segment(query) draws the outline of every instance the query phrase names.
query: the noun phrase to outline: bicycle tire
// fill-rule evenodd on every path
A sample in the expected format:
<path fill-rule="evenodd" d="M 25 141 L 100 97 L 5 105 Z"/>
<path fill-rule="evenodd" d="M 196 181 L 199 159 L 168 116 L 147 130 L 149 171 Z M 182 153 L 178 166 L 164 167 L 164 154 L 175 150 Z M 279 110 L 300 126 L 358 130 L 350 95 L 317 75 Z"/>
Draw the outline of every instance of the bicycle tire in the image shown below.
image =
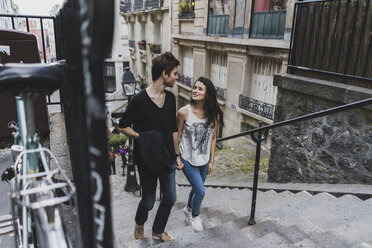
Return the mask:
<path fill-rule="evenodd" d="M 34 220 L 38 242 L 39 248 L 71 248 L 73 247 L 70 239 L 66 232 L 62 219 L 60 212 L 59 204 L 54 206 L 44 207 L 31 210 Z M 32 202 L 39 202 L 48 199 L 54 198 L 54 192 L 52 191 L 42 193 L 38 194 L 33 197 Z M 40 180 L 44 182 L 44 180 Z"/>

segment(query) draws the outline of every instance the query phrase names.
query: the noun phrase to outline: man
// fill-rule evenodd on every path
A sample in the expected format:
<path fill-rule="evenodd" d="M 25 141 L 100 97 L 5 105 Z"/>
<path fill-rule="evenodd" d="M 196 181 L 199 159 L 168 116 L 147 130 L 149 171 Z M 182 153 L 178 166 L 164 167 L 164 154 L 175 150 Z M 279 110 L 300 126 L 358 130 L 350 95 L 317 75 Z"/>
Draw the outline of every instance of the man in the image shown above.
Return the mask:
<path fill-rule="evenodd" d="M 162 198 L 152 228 L 152 234 L 153 238 L 163 241 L 168 241 L 173 238 L 164 231 L 171 210 L 176 200 L 175 171 L 177 166 L 175 162 L 176 158 L 175 149 L 177 143 L 176 108 L 176 103 L 174 94 L 164 88 L 169 87 L 173 87 L 178 76 L 177 66 L 180 64 L 171 52 L 166 52 L 153 58 L 152 65 L 152 85 L 134 96 L 120 121 L 119 130 L 125 134 L 134 138 L 135 154 L 135 159 L 138 167 L 142 190 L 142 198 L 138 206 L 135 221 L 134 235 L 136 239 L 144 238 L 144 224 L 148 217 L 148 213 L 154 206 L 157 183 L 158 178 L 159 179 Z M 149 171 L 144 165 L 144 161 L 139 150 L 139 139 L 141 132 L 154 131 L 160 132 L 163 136 L 163 142 L 170 157 L 170 169 L 165 174 L 157 175 Z M 133 123 L 133 129 L 130 127 Z"/>

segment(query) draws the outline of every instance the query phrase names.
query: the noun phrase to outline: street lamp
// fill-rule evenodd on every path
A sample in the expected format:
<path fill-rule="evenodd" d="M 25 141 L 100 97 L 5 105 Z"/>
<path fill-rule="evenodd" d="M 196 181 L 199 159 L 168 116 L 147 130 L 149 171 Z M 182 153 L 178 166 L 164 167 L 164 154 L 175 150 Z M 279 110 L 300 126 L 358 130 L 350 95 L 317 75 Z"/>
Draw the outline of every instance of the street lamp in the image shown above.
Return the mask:
<path fill-rule="evenodd" d="M 129 137 L 128 157 L 127 170 L 127 177 L 126 184 L 124 188 L 125 192 L 134 192 L 138 190 L 139 190 L 139 186 L 137 182 L 134 162 L 133 149 L 133 138 Z M 122 84 L 124 94 L 127 96 L 128 100 L 128 106 L 129 104 L 131 99 L 135 94 L 136 85 L 136 81 L 132 73 L 129 69 L 129 67 L 126 67 L 123 75 L 121 84 Z"/>

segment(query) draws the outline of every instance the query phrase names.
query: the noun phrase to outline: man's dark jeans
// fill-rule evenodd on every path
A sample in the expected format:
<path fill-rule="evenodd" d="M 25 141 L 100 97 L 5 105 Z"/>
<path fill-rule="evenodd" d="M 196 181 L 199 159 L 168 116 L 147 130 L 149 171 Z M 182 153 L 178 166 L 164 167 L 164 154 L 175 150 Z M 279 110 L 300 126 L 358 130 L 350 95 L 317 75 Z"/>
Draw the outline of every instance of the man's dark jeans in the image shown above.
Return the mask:
<path fill-rule="evenodd" d="M 152 229 L 153 232 L 157 234 L 163 233 L 169 217 L 172 208 L 176 200 L 175 170 L 176 169 L 171 169 L 168 173 L 162 176 L 158 177 L 145 172 L 143 168 L 139 168 L 139 174 L 141 182 L 142 192 L 142 198 L 138 206 L 136 215 L 135 220 L 138 225 L 144 225 L 148 218 L 148 213 L 153 207 L 155 202 L 157 182 L 159 177 L 161 193 L 162 193 L 162 198 L 156 214 Z"/>

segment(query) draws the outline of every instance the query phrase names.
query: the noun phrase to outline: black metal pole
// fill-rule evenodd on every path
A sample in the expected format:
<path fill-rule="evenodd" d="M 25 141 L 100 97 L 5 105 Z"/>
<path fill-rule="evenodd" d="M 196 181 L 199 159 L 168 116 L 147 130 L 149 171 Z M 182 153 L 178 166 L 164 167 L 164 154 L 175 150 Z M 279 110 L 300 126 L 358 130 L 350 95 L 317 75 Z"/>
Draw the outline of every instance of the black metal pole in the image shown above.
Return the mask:
<path fill-rule="evenodd" d="M 126 184 L 124 188 L 124 191 L 129 192 L 134 192 L 139 190 L 139 186 L 137 182 L 136 175 L 135 167 L 134 163 L 133 146 L 133 138 L 129 136 L 128 158 L 127 169 L 127 177 Z M 130 101 L 131 100 L 129 96 L 128 101 L 128 105 Z"/>
<path fill-rule="evenodd" d="M 257 137 L 252 132 L 251 135 L 252 139 L 256 142 L 256 152 L 255 163 L 254 178 L 252 195 L 251 208 L 250 221 L 249 219 L 248 225 L 256 225 L 255 218 L 256 199 L 257 197 L 258 178 L 260 162 L 261 142 L 267 137 L 268 133 L 268 131 L 264 131 L 263 135 L 261 131 L 259 131 Z M 262 121 L 259 122 L 259 127 L 262 127 Z"/>

